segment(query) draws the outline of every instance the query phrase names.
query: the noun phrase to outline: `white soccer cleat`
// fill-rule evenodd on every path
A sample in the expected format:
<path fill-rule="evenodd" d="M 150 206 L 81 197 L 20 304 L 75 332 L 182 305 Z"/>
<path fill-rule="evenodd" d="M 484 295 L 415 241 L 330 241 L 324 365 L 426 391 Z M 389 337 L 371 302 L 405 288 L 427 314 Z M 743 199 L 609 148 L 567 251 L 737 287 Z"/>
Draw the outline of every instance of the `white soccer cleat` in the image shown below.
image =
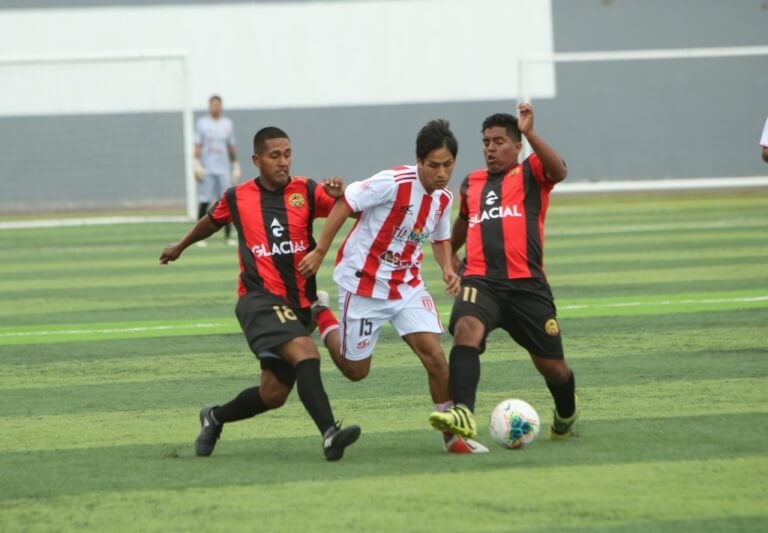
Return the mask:
<path fill-rule="evenodd" d="M 458 454 L 471 454 L 488 453 L 489 449 L 473 439 L 460 437 L 462 436 L 454 435 L 449 440 L 444 442 L 444 448 L 446 452 Z"/>

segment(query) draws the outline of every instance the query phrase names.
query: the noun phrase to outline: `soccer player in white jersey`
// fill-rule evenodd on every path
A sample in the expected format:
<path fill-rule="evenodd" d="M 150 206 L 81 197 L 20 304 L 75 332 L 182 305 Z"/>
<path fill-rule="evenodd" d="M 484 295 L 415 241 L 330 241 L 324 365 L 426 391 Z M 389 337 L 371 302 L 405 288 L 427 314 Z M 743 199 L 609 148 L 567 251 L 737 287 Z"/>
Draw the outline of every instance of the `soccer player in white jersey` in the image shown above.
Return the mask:
<path fill-rule="evenodd" d="M 444 331 L 437 308 L 421 277 L 422 247 L 425 242 L 430 242 L 449 295 L 456 296 L 460 283 L 451 261 L 450 232 L 451 192 L 447 189 L 459 146 L 446 120 L 432 120 L 421 129 L 416 140 L 417 164 L 382 171 L 368 179 L 350 184 L 345 191 L 344 202 L 337 202 L 329 215 L 315 249 L 299 263 L 299 272 L 306 277 L 316 273 L 335 236 L 348 217 L 357 215 L 357 220 L 338 253 L 334 279 L 339 286 L 340 329 L 327 335 L 324 341 L 336 365 L 348 379 L 358 381 L 366 377 L 370 370 L 372 355 L 383 325 L 389 321 L 421 361 L 427 372 L 430 392 L 436 408 L 443 412 L 452 406 L 449 389 L 449 370 L 439 337 Z M 446 433 L 443 448 L 452 453 L 484 453 L 488 449 L 473 440 Z"/>
<path fill-rule="evenodd" d="M 206 216 L 209 203 L 219 199 L 224 193 L 228 189 L 241 178 L 241 170 L 237 158 L 236 143 L 233 123 L 228 117 L 222 116 L 222 100 L 220 96 L 214 95 L 209 98 L 209 114 L 198 119 L 196 123 L 194 143 L 194 167 L 195 177 L 198 182 L 198 200 L 199 204 L 198 219 Z M 237 240 L 231 238 L 231 225 L 225 225 L 225 238 L 230 245 L 237 245 Z M 197 246 L 206 246 L 206 241 L 198 241 Z"/>

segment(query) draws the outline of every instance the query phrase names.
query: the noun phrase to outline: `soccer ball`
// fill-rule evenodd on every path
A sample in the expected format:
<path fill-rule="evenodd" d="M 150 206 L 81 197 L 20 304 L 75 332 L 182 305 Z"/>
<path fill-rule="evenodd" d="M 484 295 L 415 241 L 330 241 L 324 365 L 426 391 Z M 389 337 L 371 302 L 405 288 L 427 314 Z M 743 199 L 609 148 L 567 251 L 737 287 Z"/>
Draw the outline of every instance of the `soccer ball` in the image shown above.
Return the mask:
<path fill-rule="evenodd" d="M 494 441 L 506 448 L 519 449 L 531 444 L 538 436 L 541 425 L 539 415 L 531 405 L 521 399 L 507 399 L 498 404 L 491 413 L 489 430 Z"/>

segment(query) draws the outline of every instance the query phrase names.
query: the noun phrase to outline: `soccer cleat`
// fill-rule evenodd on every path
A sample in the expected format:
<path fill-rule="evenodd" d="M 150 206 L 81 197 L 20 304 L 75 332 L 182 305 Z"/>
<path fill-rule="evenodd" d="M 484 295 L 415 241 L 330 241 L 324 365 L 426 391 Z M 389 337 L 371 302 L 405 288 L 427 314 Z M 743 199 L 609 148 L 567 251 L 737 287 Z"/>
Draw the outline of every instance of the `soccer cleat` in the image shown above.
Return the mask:
<path fill-rule="evenodd" d="M 317 317 L 319 313 L 325 309 L 330 309 L 330 298 L 328 292 L 321 290 L 317 290 L 317 298 L 311 305 L 311 319 L 308 330 L 311 334 L 317 327 Z"/>
<path fill-rule="evenodd" d="M 558 414 L 556 409 L 553 409 L 553 421 L 550 428 L 549 439 L 555 441 L 568 439 L 575 435 L 575 434 L 572 428 L 578 417 L 578 410 L 575 410 L 571 417 L 567 418 L 562 417 Z"/>
<path fill-rule="evenodd" d="M 357 425 L 352 425 L 342 429 L 339 422 L 326 431 L 323 442 L 324 454 L 327 461 L 336 461 L 342 458 L 346 447 L 354 443 L 359 437 L 361 433 L 361 428 Z"/>
<path fill-rule="evenodd" d="M 211 405 L 202 408 L 199 414 L 201 426 L 201 430 L 195 442 L 196 455 L 202 457 L 210 456 L 214 450 L 216 443 L 220 436 L 224 425 L 216 423 L 211 413 L 216 406 Z"/>
<path fill-rule="evenodd" d="M 203 240 L 202 240 L 195 242 L 195 246 L 203 248 L 206 248 L 208 245 L 207 241 Z"/>
<path fill-rule="evenodd" d="M 477 429 L 475 419 L 473 414 L 465 405 L 458 404 L 444 412 L 433 412 L 429 418 L 430 424 L 436 429 L 440 431 L 454 433 L 465 438 L 473 438 L 477 436 Z"/>
<path fill-rule="evenodd" d="M 488 453 L 489 449 L 480 443 L 470 438 L 464 438 L 454 434 L 450 439 L 444 442 L 444 448 L 446 452 L 458 454 L 471 454 Z"/>

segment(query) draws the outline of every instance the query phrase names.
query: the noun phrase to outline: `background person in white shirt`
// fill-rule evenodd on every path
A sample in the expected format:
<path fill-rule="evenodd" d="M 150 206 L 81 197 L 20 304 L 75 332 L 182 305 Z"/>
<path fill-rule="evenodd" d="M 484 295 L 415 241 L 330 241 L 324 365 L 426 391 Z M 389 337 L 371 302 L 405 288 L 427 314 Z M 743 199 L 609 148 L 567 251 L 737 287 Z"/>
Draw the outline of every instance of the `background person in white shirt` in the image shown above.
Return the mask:
<path fill-rule="evenodd" d="M 766 121 L 762 134 L 760 142 L 762 149 L 762 159 L 766 162 L 768 162 L 768 118 Z"/>
<path fill-rule="evenodd" d="M 198 118 L 195 129 L 194 164 L 195 177 L 198 182 L 198 200 L 199 204 L 198 219 L 206 215 L 209 203 L 220 198 L 228 188 L 241 179 L 241 170 L 237 158 L 236 143 L 233 124 L 230 118 L 222 116 L 222 98 L 216 94 L 209 98 L 209 115 Z M 231 225 L 226 225 L 224 234 L 228 244 L 236 246 L 237 240 L 231 238 Z M 205 246 L 207 241 L 198 241 L 197 246 Z"/>
<path fill-rule="evenodd" d="M 347 218 L 355 214 L 359 217 L 338 253 L 334 279 L 339 287 L 340 329 L 328 335 L 325 340 L 335 364 L 349 380 L 358 381 L 368 376 L 374 349 L 383 325 L 388 321 L 418 357 L 427 371 L 430 393 L 437 410 L 445 410 L 452 406 L 448 384 L 449 368 L 439 339 L 444 330 L 434 301 L 421 277 L 422 245 L 430 241 L 436 261 L 441 267 L 447 292 L 453 296 L 457 294 L 460 282 L 451 262 L 450 225 L 452 194 L 447 188 L 455 163 L 458 144 L 446 120 L 432 120 L 421 129 L 416 140 L 417 165 L 402 166 L 380 172 L 366 180 L 353 183 L 346 188 L 343 202 L 337 202 L 329 215 L 315 249 L 299 263 L 299 272 L 306 277 L 316 273 L 335 236 Z M 479 443 L 447 433 L 444 437 L 445 450 L 458 453 L 475 453 L 488 450 Z"/>

